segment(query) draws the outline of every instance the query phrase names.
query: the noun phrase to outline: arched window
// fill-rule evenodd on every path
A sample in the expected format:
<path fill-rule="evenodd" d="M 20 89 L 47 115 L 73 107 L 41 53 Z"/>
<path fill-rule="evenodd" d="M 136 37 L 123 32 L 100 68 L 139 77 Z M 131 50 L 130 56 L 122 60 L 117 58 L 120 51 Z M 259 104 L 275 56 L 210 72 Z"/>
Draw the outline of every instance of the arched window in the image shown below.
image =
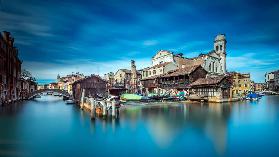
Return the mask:
<path fill-rule="evenodd" d="M 211 62 L 209 65 L 209 70 L 211 70 Z"/>
<path fill-rule="evenodd" d="M 222 51 L 223 45 L 220 45 L 220 51 Z"/>
<path fill-rule="evenodd" d="M 219 49 L 218 44 L 216 47 L 216 51 L 220 50 Z"/>

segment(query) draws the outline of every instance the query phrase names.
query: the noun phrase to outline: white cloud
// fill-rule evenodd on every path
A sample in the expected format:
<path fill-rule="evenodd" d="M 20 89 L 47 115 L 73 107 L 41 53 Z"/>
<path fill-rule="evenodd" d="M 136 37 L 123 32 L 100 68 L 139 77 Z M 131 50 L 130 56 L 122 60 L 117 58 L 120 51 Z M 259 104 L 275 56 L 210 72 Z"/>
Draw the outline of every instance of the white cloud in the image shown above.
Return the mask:
<path fill-rule="evenodd" d="M 152 46 L 157 44 L 159 42 L 155 40 L 145 40 L 143 43 L 144 46 Z"/>
<path fill-rule="evenodd" d="M 116 72 L 118 69 L 123 68 L 130 69 L 130 60 L 128 59 L 119 60 L 113 61 L 95 62 L 91 60 L 78 59 L 76 60 L 59 60 L 55 61 L 58 63 L 37 62 L 31 61 L 25 61 L 23 65 L 24 68 L 31 71 L 34 76 L 38 79 L 55 79 L 58 74 L 63 75 L 71 74 L 73 72 L 78 72 L 82 73 L 86 75 L 97 74 L 101 76 L 102 76 L 106 73 L 111 72 Z M 137 69 L 141 69 L 143 68 L 151 65 L 151 61 L 148 57 L 148 59 L 135 59 L 136 63 Z"/>

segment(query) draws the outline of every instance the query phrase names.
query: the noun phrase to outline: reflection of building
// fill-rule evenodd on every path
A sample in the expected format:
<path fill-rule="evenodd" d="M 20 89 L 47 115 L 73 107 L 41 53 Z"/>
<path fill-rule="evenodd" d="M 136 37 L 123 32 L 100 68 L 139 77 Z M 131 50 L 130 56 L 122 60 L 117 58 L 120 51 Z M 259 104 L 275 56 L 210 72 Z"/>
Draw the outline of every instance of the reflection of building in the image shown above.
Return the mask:
<path fill-rule="evenodd" d="M 97 75 L 92 75 L 90 76 L 89 76 L 74 82 L 72 86 L 73 86 L 73 96 L 75 100 L 80 101 L 81 99 L 82 92 L 84 89 L 85 93 L 84 97 L 102 97 L 106 95 L 107 93 L 106 88 L 106 84 L 107 82 L 103 79 Z"/>
<path fill-rule="evenodd" d="M 233 97 L 240 97 L 245 96 L 248 92 L 253 90 L 252 86 L 251 85 L 250 74 L 243 74 L 235 72 L 233 72 L 229 74 L 231 78 L 233 84 L 232 85 L 232 93 Z"/>
<path fill-rule="evenodd" d="M 279 70 L 275 71 L 268 73 L 265 74 L 265 78 L 266 86 L 267 90 L 274 91 L 279 91 Z"/>
<path fill-rule="evenodd" d="M 0 36 L 0 105 L 4 102 L 9 102 L 14 101 L 20 99 L 20 84 L 21 64 L 22 64 L 18 56 L 18 50 L 14 45 L 14 38 L 11 37 L 9 32 L 4 31 Z"/>
<path fill-rule="evenodd" d="M 58 82 L 58 87 L 59 89 L 67 91 L 71 96 L 72 94 L 72 84 L 76 81 L 80 80 L 80 79 L 84 78 L 84 75 L 79 73 L 75 73 L 77 74 L 72 74 L 62 77 L 59 76 L 59 74 L 57 78 Z"/>

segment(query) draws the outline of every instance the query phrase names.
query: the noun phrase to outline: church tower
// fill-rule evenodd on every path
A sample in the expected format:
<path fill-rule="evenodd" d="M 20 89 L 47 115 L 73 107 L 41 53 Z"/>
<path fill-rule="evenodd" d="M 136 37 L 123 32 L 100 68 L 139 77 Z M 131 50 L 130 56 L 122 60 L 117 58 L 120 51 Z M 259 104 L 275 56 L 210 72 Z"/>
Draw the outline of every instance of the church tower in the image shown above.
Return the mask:
<path fill-rule="evenodd" d="M 137 83 L 138 83 L 137 79 L 138 75 L 137 77 L 137 72 L 135 62 L 134 60 L 131 60 L 131 81 L 130 82 L 131 92 L 136 93 L 137 91 Z"/>
<path fill-rule="evenodd" d="M 220 70 L 221 68 L 222 73 L 226 73 L 226 43 L 227 43 L 226 39 L 225 34 L 220 34 L 216 36 L 214 42 L 214 49 L 216 53 L 217 54 L 219 55 L 221 59 L 220 64 L 221 62 L 220 66 Z"/>

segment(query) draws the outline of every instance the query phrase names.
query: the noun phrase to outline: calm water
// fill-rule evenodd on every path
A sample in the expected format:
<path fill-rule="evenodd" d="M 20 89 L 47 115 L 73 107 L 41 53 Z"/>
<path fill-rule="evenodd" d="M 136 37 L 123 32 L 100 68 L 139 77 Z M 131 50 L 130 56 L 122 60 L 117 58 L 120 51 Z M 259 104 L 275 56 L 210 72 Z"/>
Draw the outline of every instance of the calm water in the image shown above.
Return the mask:
<path fill-rule="evenodd" d="M 90 121 L 90 117 L 88 113 L 80 110 L 76 105 L 66 105 L 60 98 L 52 96 L 44 96 L 42 98 L 18 104 L 8 108 L 0 108 L 0 156 L 32 156 L 36 157 L 67 156 L 152 156 L 269 156 L 279 156 L 279 96 L 267 96 L 257 102 L 239 102 L 231 104 L 194 104 L 172 103 L 135 104 L 121 109 L 119 120 L 103 119 L 98 119 L 94 122 Z"/>

